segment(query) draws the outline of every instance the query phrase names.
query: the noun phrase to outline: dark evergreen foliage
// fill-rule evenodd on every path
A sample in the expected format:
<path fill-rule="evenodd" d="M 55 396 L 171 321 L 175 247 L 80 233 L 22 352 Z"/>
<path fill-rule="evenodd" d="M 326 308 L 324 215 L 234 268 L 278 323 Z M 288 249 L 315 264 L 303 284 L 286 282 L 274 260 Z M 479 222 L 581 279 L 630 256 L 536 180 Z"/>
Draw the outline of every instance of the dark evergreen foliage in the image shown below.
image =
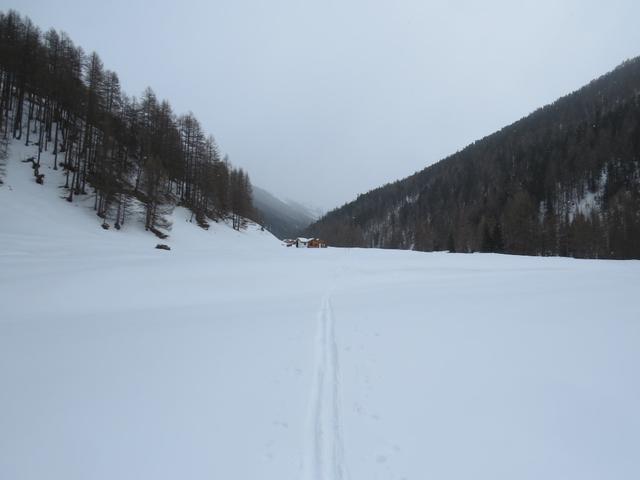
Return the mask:
<path fill-rule="evenodd" d="M 626 62 L 613 71 L 577 91 L 405 179 L 380 187 L 333 211 L 308 229 L 307 234 L 324 238 L 334 245 L 416 249 L 427 251 L 444 249 L 453 246 L 459 252 L 483 251 L 535 255 L 556 255 L 596 258 L 640 258 L 640 57 Z"/>

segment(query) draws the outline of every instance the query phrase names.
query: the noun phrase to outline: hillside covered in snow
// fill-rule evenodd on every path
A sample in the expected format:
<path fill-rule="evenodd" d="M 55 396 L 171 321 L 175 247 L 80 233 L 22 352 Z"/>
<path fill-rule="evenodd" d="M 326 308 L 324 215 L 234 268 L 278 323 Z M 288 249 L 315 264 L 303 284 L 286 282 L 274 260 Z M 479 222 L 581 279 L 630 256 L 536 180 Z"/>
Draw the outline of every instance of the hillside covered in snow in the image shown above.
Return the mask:
<path fill-rule="evenodd" d="M 44 33 L 27 18 L 11 10 L 0 14 L 0 154 L 8 141 L 13 154 L 32 166 L 34 181 L 47 184 L 49 175 L 42 170 L 48 169 L 64 173 L 64 182 L 57 185 L 67 202 L 93 200 L 92 208 L 106 227 L 122 228 L 132 211 L 142 214 L 145 229 L 163 238 L 171 227 L 169 218 L 175 206 L 187 208 L 201 227 L 207 229 L 211 223 L 231 218 L 234 229 L 240 230 L 253 215 L 249 175 L 241 168 L 233 167 L 212 136 L 207 134 L 192 113 L 178 115 L 174 113 L 168 100 L 159 100 L 151 88 L 146 88 L 139 98 L 129 96 L 122 91 L 117 73 L 106 69 L 97 53 L 86 54 L 66 33 L 51 29 Z M 15 149 L 20 143 L 27 149 Z"/>
<path fill-rule="evenodd" d="M 41 153 L 40 175 L 44 175 L 42 185 L 36 182 L 31 161 L 23 161 L 37 154 L 38 147 L 33 145 L 27 146 L 17 140 L 8 143 L 7 158 L 2 163 L 4 173 L 0 187 L 0 219 L 3 223 L 0 232 L 7 236 L 28 239 L 40 239 L 44 245 L 52 245 L 61 242 L 60 247 L 72 254 L 75 247 L 79 244 L 93 245 L 97 248 L 103 248 L 102 242 L 124 249 L 148 249 L 162 243 L 170 247 L 196 249 L 218 247 L 223 249 L 232 247 L 235 242 L 256 242 L 260 245 L 279 245 L 278 239 L 259 225 L 245 219 L 243 228 L 239 230 L 234 227 L 235 221 L 231 218 L 213 220 L 209 218 L 207 228 L 202 228 L 194 212 L 184 207 L 166 208 L 161 239 L 145 230 L 146 206 L 142 203 L 130 198 L 118 229 L 106 219 L 96 216 L 95 208 L 96 194 L 77 196 L 74 202 L 68 202 L 66 183 L 67 171 L 53 169 L 54 156 L 49 152 Z M 79 237 L 78 241 L 74 241 L 75 236 Z"/>

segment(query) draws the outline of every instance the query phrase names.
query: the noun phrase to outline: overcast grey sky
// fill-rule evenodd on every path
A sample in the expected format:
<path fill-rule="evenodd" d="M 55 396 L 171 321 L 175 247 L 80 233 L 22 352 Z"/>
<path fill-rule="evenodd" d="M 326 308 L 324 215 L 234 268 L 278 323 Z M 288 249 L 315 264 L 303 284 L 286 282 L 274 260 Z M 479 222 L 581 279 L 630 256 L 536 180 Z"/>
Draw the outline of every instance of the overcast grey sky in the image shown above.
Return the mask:
<path fill-rule="evenodd" d="M 291 198 L 329 210 L 374 187 L 413 173 L 608 71 L 626 59 L 640 55 L 640 0 L 486 0 L 482 1 L 374 0 L 189 0 L 177 1 L 101 0 L 22 0 L 2 6 L 30 16 L 43 30 L 52 27 L 65 31 L 87 51 L 96 50 L 108 68 L 118 72 L 125 92 L 138 95 L 148 84 L 178 112 L 193 111 L 235 164 L 248 168 L 253 182 L 282 198 Z"/>

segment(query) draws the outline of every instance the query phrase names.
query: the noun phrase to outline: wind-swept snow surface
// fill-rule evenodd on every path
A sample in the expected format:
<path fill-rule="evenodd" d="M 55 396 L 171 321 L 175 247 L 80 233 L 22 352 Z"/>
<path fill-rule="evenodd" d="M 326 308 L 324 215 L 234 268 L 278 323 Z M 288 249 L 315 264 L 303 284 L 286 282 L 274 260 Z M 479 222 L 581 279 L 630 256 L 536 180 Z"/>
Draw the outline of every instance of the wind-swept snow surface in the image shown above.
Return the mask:
<path fill-rule="evenodd" d="M 0 478 L 9 480 L 218 479 L 302 480 L 451 479 L 640 479 L 640 262 L 580 261 L 567 259 L 365 250 L 283 248 L 270 234 L 254 229 L 240 234 L 219 223 L 206 232 L 187 222 L 188 214 L 176 211 L 169 252 L 154 249 L 156 238 L 129 224 L 127 232 L 103 231 L 86 207 L 67 204 L 55 194 L 55 174 L 48 175 L 44 187 L 34 184 L 29 167 L 12 161 L 0 193 Z"/>

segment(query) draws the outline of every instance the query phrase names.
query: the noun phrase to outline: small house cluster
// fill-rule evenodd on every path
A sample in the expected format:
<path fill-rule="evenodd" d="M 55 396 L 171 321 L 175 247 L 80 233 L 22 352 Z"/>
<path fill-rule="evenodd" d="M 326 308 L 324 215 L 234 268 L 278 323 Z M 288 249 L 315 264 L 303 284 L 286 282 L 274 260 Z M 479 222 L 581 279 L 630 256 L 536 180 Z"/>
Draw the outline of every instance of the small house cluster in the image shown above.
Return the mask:
<path fill-rule="evenodd" d="M 326 248 L 327 246 L 326 242 L 318 238 L 304 238 L 300 237 L 295 239 L 284 239 L 283 243 L 286 247 L 307 248 Z"/>

